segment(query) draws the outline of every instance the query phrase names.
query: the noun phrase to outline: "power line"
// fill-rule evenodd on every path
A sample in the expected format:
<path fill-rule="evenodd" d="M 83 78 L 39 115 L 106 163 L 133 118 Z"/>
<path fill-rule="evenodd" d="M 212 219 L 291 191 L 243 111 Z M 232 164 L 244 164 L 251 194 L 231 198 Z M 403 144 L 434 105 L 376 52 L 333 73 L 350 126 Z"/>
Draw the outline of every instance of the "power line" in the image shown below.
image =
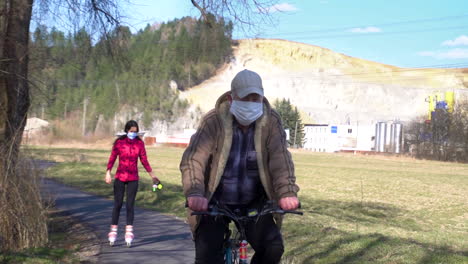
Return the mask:
<path fill-rule="evenodd" d="M 297 36 L 296 39 L 299 39 L 303 40 L 305 39 L 309 40 L 326 39 L 343 38 L 350 37 L 356 38 L 354 37 L 372 37 L 390 35 L 402 34 L 413 33 L 432 32 L 437 31 L 442 31 L 460 29 L 464 29 L 468 28 L 468 24 L 463 26 L 444 27 L 440 28 L 433 28 L 419 29 L 402 31 L 384 32 L 377 32 L 364 34 L 360 34 L 349 32 L 350 33 L 331 35 L 316 35 L 318 36 L 311 35 L 309 36 L 305 35 Z"/>
<path fill-rule="evenodd" d="M 394 76 L 384 76 L 386 75 L 395 73 L 406 72 L 415 72 L 431 70 L 441 71 L 447 69 L 459 69 L 457 68 L 438 68 L 429 67 L 425 68 L 409 68 L 411 69 L 403 68 L 395 70 L 381 71 L 383 72 L 374 71 L 370 71 L 366 72 L 342 74 L 326 75 L 328 77 L 352 76 L 355 76 L 372 75 L 367 77 L 383 77 L 396 78 L 400 78 L 402 77 Z M 447 72 L 443 72 L 431 73 L 431 76 L 438 75 L 452 75 L 456 74 L 455 72 L 451 71 Z M 463 63 L 465 64 L 456 64 L 462 68 L 468 68 L 468 63 Z M 411 78 L 413 77 L 409 76 L 407 77 Z"/>
<path fill-rule="evenodd" d="M 366 71 L 355 73 L 329 74 L 322 74 L 318 76 L 299 76 L 292 74 L 284 74 L 280 76 L 286 76 L 292 78 L 315 80 L 321 80 L 332 77 L 349 77 L 358 76 L 362 78 L 392 78 L 396 80 L 409 80 L 428 79 L 431 77 L 405 76 L 389 76 L 389 74 L 405 72 L 419 72 L 429 70 L 439 71 L 431 73 L 431 76 L 436 76 L 453 75 L 458 74 L 452 70 L 468 68 L 468 62 L 466 63 L 441 64 L 433 65 L 426 65 L 409 68 L 390 69 L 387 71 L 377 72 L 379 71 Z M 115 83 L 126 84 L 136 84 L 149 85 L 153 84 L 158 85 L 158 81 L 153 79 L 137 79 L 115 80 L 93 80 L 89 79 L 83 80 L 74 80 L 56 79 L 52 81 L 58 84 L 73 85 L 80 85 L 84 84 L 91 85 L 102 85 L 107 86 Z M 450 69 L 450 71 L 442 71 L 446 69 Z"/>
<path fill-rule="evenodd" d="M 336 79 L 335 80 L 328 78 L 330 76 L 325 76 L 321 77 L 317 76 L 309 77 L 295 76 L 291 76 L 281 75 L 284 77 L 290 77 L 289 81 L 292 81 L 300 79 L 306 79 L 303 81 L 309 81 L 317 83 L 328 84 L 343 84 L 352 85 L 359 84 L 363 85 L 367 84 L 378 85 L 383 85 L 413 87 L 418 87 L 423 84 L 406 84 L 401 82 L 415 81 L 420 80 L 424 81 L 425 80 L 431 80 L 427 77 L 414 77 L 394 78 L 393 83 L 390 77 L 386 78 L 370 79 L 358 79 L 354 80 Z M 277 81 L 281 78 L 262 78 L 264 82 L 271 81 Z M 227 82 L 221 81 L 211 81 L 211 83 L 227 84 Z M 345 74 L 341 77 L 347 77 Z M 227 91 L 229 88 L 227 86 Z"/>
<path fill-rule="evenodd" d="M 319 33 L 330 32 L 348 30 L 354 28 L 359 28 L 371 26 L 378 27 L 392 26 L 408 24 L 422 23 L 426 22 L 441 21 L 447 20 L 458 19 L 468 17 L 468 14 L 464 14 L 460 15 L 443 17 L 430 18 L 417 20 L 413 20 L 397 22 L 390 23 L 365 25 L 355 26 L 351 26 L 332 28 L 316 30 L 312 30 L 296 32 L 276 33 L 268 34 L 260 34 L 266 36 L 275 36 L 294 35 L 298 34 Z"/>
<path fill-rule="evenodd" d="M 375 72 L 352 73 L 334 74 L 330 75 L 310 76 L 300 76 L 292 74 L 282 74 L 281 77 L 288 77 L 294 79 L 300 79 L 315 80 L 326 81 L 327 78 L 340 77 L 349 77 L 358 76 L 362 78 L 366 78 L 371 79 L 371 78 L 388 79 L 395 79 L 395 81 L 421 80 L 426 79 L 430 79 L 430 76 L 435 76 L 456 75 L 452 72 L 447 72 L 433 73 L 428 77 L 410 76 L 389 76 L 383 74 L 391 74 L 392 70 L 388 72 L 381 72 L 383 73 Z M 76 84 L 81 84 L 85 83 L 90 84 L 101 84 L 105 86 L 109 86 L 114 81 L 108 80 L 88 80 L 84 81 L 68 80 L 55 80 L 57 84 L 67 85 Z M 151 80 L 144 82 L 137 80 L 119 80 L 114 83 L 125 84 L 131 84 L 138 83 L 142 84 L 147 83 L 151 83 Z M 220 83 L 226 83 L 223 81 L 210 81 L 211 83 L 215 82 Z M 269 80 L 276 79 L 278 78 L 262 78 L 265 80 Z M 329 81 L 332 82 L 339 82 L 337 81 Z"/>
<path fill-rule="evenodd" d="M 410 67 L 413 68 L 425 69 L 428 68 L 463 68 L 468 67 L 468 62 L 462 62 L 464 63 L 459 63 L 445 64 L 441 64 L 425 66 L 420 66 Z"/>

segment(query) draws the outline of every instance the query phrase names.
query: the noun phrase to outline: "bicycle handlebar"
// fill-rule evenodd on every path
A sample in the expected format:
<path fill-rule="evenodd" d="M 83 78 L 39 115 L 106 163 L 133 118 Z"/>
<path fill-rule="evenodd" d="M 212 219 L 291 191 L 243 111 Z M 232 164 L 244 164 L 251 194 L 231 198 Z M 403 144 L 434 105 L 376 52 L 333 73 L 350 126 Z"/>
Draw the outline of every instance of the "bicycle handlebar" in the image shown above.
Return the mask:
<path fill-rule="evenodd" d="M 263 212 L 260 213 L 260 215 L 264 215 L 272 213 L 282 214 L 286 214 L 288 213 L 292 214 L 303 215 L 303 212 L 299 211 L 289 210 L 277 209 L 273 209 L 271 210 L 267 210 Z"/>
<path fill-rule="evenodd" d="M 205 215 L 214 216 L 225 215 L 223 214 L 218 212 L 208 211 L 194 211 L 190 214 L 193 215 Z"/>
<path fill-rule="evenodd" d="M 245 223 L 252 221 L 258 221 L 260 217 L 264 215 L 276 213 L 281 214 L 291 213 L 292 214 L 303 215 L 303 212 L 299 211 L 289 210 L 284 210 L 279 207 L 275 202 L 271 201 L 267 201 L 259 213 L 257 210 L 250 211 L 245 215 L 239 215 L 239 213 L 234 211 L 227 207 L 221 204 L 215 204 L 210 206 L 208 211 L 193 211 L 190 215 L 204 215 L 216 217 L 217 216 L 225 216 L 235 222 L 241 233 L 241 237 L 245 237 L 245 231 L 244 227 Z"/>
<path fill-rule="evenodd" d="M 280 208 L 277 206 L 272 206 L 272 202 L 268 201 L 262 210 L 258 213 L 252 216 L 239 216 L 235 213 L 233 212 L 229 209 L 221 208 L 216 205 L 210 206 L 211 210 L 207 211 L 194 211 L 190 214 L 193 215 L 197 215 L 220 216 L 226 216 L 232 219 L 232 220 L 236 220 L 244 218 L 252 218 L 264 215 L 277 213 L 275 214 L 287 214 L 287 213 L 299 215 L 303 215 L 303 212 L 299 211 L 291 210 L 284 210 Z"/>

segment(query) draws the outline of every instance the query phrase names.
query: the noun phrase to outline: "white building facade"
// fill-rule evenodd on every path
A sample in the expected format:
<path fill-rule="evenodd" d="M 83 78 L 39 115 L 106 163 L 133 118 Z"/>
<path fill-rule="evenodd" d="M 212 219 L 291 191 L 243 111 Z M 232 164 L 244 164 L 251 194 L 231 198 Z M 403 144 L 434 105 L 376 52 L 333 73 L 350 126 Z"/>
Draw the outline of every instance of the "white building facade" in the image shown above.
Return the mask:
<path fill-rule="evenodd" d="M 375 144 L 375 125 L 344 125 L 322 124 L 306 124 L 304 127 L 304 140 L 305 140 L 303 148 L 309 150 L 317 152 L 357 151 L 373 151 Z"/>

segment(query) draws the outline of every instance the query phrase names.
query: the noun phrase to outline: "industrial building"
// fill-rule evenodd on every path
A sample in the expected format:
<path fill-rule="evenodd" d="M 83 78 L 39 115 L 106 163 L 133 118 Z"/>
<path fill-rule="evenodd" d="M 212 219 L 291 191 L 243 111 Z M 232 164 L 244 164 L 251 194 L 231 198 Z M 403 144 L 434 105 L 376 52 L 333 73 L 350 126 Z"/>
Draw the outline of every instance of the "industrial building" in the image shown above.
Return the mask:
<path fill-rule="evenodd" d="M 304 124 L 304 139 L 305 141 L 303 147 L 305 149 L 318 152 L 356 151 L 373 151 L 375 148 L 375 125 L 363 125 L 357 124 L 353 125 L 329 124 Z"/>
<path fill-rule="evenodd" d="M 403 152 L 403 134 L 404 130 L 403 123 L 397 120 L 392 121 L 381 121 L 370 124 L 363 125 L 356 122 L 356 124 L 304 124 L 304 143 L 303 148 L 309 150 L 317 152 L 336 152 L 340 151 L 375 152 L 400 153 Z M 454 92 L 448 92 L 443 93 L 436 93 L 427 97 L 426 101 L 428 104 L 428 114 L 426 122 L 432 124 L 433 141 L 442 141 L 446 136 L 446 125 L 444 121 L 448 113 L 453 113 L 455 99 Z"/>

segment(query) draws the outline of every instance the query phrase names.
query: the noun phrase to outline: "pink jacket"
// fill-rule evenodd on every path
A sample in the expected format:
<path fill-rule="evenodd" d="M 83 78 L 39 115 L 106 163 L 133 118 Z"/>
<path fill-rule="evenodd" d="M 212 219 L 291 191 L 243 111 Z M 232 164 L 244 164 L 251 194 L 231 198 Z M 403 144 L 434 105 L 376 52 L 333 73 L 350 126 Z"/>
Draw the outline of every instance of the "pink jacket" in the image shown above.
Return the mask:
<path fill-rule="evenodd" d="M 152 168 L 148 162 L 145 147 L 143 141 L 137 138 L 132 140 L 128 138 L 124 138 L 116 141 L 114 145 L 107 165 L 107 169 L 111 171 L 116 159 L 119 155 L 119 164 L 114 178 L 118 179 L 123 182 L 139 180 L 138 169 L 137 163 L 139 158 L 147 172 L 151 172 Z"/>

